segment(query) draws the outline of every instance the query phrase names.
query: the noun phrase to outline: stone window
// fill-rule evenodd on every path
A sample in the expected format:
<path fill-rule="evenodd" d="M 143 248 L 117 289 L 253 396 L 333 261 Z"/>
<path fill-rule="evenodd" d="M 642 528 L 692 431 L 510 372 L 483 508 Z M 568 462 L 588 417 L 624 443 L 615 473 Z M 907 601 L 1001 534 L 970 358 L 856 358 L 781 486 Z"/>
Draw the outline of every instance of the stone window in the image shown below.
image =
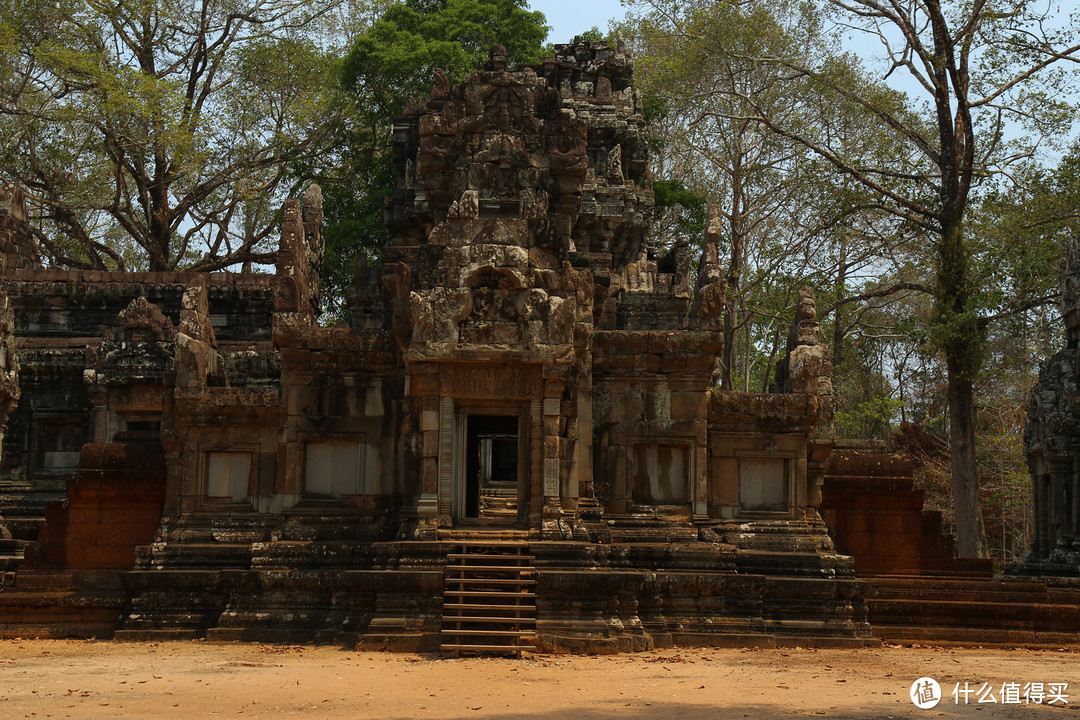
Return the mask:
<path fill-rule="evenodd" d="M 37 424 L 38 436 L 38 447 L 41 453 L 41 467 L 46 470 L 63 471 L 70 471 L 78 466 L 81 448 L 83 443 L 82 432 L 82 422 L 76 418 L 41 419 Z"/>
<path fill-rule="evenodd" d="M 161 424 L 160 417 L 160 413 L 156 414 L 136 414 L 128 415 L 120 419 L 122 432 L 129 435 L 128 440 L 132 439 L 129 434 L 134 434 L 145 439 L 160 437 Z"/>
<path fill-rule="evenodd" d="M 787 498 L 788 488 L 788 462 L 786 458 L 764 457 L 741 457 L 739 461 L 740 503 L 743 510 L 754 511 L 785 511 L 788 506 Z"/>
<path fill-rule="evenodd" d="M 679 505 L 687 503 L 688 462 L 689 448 L 685 446 L 656 444 L 636 444 L 633 449 L 632 490 L 632 499 L 635 504 L 650 505 Z"/>
<path fill-rule="evenodd" d="M 364 494 L 365 445 L 356 441 L 340 440 L 319 442 L 310 442 L 306 444 L 305 492 L 314 495 L 328 495 L 337 496 Z"/>
<path fill-rule="evenodd" d="M 212 452 L 207 454 L 207 496 L 213 499 L 240 502 L 248 499 L 252 462 L 252 453 L 240 452 Z"/>

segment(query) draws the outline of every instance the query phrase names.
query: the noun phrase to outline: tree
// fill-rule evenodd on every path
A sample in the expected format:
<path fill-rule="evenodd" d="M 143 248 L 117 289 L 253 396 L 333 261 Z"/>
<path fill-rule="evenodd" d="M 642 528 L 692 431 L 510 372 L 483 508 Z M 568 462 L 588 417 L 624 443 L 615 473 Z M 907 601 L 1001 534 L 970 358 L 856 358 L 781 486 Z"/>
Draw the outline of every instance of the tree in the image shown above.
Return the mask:
<path fill-rule="evenodd" d="M 539 61 L 547 30 L 543 13 L 526 10 L 525 0 L 407 0 L 389 7 L 370 29 L 355 40 L 345 62 L 343 78 L 346 85 L 370 104 L 374 114 L 387 123 L 400 113 L 410 98 L 422 98 L 430 91 L 433 69 L 437 67 L 445 72 L 452 83 L 459 83 L 466 73 L 481 67 L 492 47 L 501 44 L 507 49 L 507 63 L 514 65 Z"/>
<path fill-rule="evenodd" d="M 454 84 L 468 73 L 480 68 L 494 45 L 505 45 L 510 64 L 539 62 L 547 29 L 543 13 L 527 11 L 524 0 L 409 0 L 387 3 L 383 11 L 353 42 L 339 69 L 338 80 L 346 92 L 350 121 L 338 126 L 333 153 L 318 159 L 318 163 L 297 164 L 292 174 L 313 179 L 323 185 L 326 253 L 324 264 L 324 286 L 331 316 L 345 317 L 344 292 L 353 279 L 353 259 L 360 253 L 373 260 L 387 240 L 384 216 L 385 200 L 393 191 L 398 178 L 392 163 L 391 142 L 392 124 L 412 99 L 424 100 L 430 92 L 435 67 L 443 71 Z"/>
<path fill-rule="evenodd" d="M 883 254 L 897 244 L 896 221 L 883 216 L 875 193 L 865 191 L 831 171 L 801 144 L 771 132 L 757 121 L 747 97 L 797 126 L 813 126 L 841 144 L 884 155 L 892 154 L 896 145 L 867 132 L 863 110 L 815 100 L 789 81 L 789 73 L 777 65 L 754 60 L 762 53 L 786 54 L 790 48 L 820 46 L 820 34 L 810 15 L 794 13 L 779 17 L 770 3 L 725 0 L 693 3 L 653 2 L 620 28 L 636 50 L 638 86 L 645 92 L 644 110 L 652 123 L 652 164 L 656 178 L 658 222 L 654 228 L 654 241 L 662 242 L 685 229 L 674 222 L 684 220 L 687 213 L 667 210 L 669 187 L 707 197 L 723 216 L 727 261 L 727 302 L 723 313 L 724 329 L 721 388 L 767 386 L 767 371 L 778 348 L 780 318 L 801 283 L 833 287 L 837 298 L 823 297 L 837 317 L 835 337 L 838 361 L 841 340 L 852 328 L 842 316 L 847 306 L 864 298 L 860 292 L 849 298 L 846 291 L 865 280 L 864 269 L 874 263 L 876 275 L 884 270 Z"/>
<path fill-rule="evenodd" d="M 1063 132 L 1072 110 L 1065 102 L 1080 51 L 1076 29 L 1060 15 L 1060 3 L 1006 3 L 984 0 L 966 3 L 932 0 L 907 5 L 889 0 L 826 0 L 836 34 L 856 33 L 879 41 L 886 59 L 883 77 L 902 73 L 926 102 L 920 107 L 910 103 L 900 111 L 863 86 L 849 71 L 850 64 L 833 54 L 809 54 L 796 47 L 786 54 L 758 53 L 752 59 L 784 69 L 790 81 L 836 103 L 863 109 L 878 131 L 895 137 L 905 148 L 905 154 L 885 163 L 843 149 L 810 128 L 797 126 L 751 96 L 740 96 L 752 110 L 748 116 L 778 135 L 802 144 L 850 179 L 881 195 L 886 209 L 926 234 L 934 273 L 927 283 L 933 289 L 934 307 L 930 336 L 947 367 L 952 480 L 958 532 L 958 554 L 967 557 L 985 557 L 987 552 L 976 471 L 974 381 L 981 363 L 989 321 L 1045 300 L 1021 298 L 1006 308 L 982 308 L 970 261 L 972 238 L 965 231 L 965 216 L 974 191 L 989 178 L 1008 169 L 1017 158 L 1033 154 L 1038 143 Z M 1029 127 L 1033 140 L 1007 136 L 1009 122 Z"/>
<path fill-rule="evenodd" d="M 322 153 L 338 114 L 330 61 L 313 36 L 320 20 L 338 0 L 200 0 L 193 3 L 138 0 L 93 0 L 89 2 L 28 0 L 0 5 L 0 171 L 0 175 L 26 188 L 39 216 L 33 232 L 51 263 L 75 268 L 172 270 L 178 268 L 209 271 L 244 262 L 266 262 L 272 260 L 271 236 L 290 163 Z"/>

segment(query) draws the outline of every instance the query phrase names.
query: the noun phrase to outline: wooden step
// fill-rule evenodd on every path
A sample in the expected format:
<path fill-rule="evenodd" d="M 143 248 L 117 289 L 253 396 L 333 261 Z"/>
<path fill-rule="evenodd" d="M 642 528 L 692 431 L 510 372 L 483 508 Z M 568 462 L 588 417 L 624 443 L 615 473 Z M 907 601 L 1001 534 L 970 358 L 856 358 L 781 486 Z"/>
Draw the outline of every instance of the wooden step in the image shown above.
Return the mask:
<path fill-rule="evenodd" d="M 481 616 L 459 616 L 455 615 L 449 616 L 443 615 L 444 622 L 464 623 L 465 622 L 471 623 L 514 624 L 531 624 L 535 625 L 535 618 L 523 617 L 503 617 Z"/>
<path fill-rule="evenodd" d="M 535 593 L 531 592 L 514 592 L 494 590 L 488 591 L 453 589 L 444 589 L 444 595 L 453 595 L 457 596 L 466 595 L 480 597 L 526 598 L 535 599 Z"/>
<path fill-rule="evenodd" d="M 440 650 L 444 651 L 465 652 L 478 652 L 482 653 L 499 652 L 513 652 L 519 654 L 522 652 L 536 652 L 536 647 L 531 645 L 492 645 L 470 644 L 445 643 L 440 645 Z"/>
<path fill-rule="evenodd" d="M 525 612 L 523 611 L 535 612 L 535 605 L 505 604 L 491 604 L 469 603 L 444 603 L 444 613 L 446 610 L 479 611 L 508 611 Z"/>
<path fill-rule="evenodd" d="M 446 578 L 446 583 L 463 584 L 471 583 L 489 585 L 507 585 L 522 586 L 535 585 L 537 581 L 533 579 L 511 578 L 490 578 L 465 577 L 461 578 Z"/>
<path fill-rule="evenodd" d="M 536 630 L 533 556 L 526 554 L 528 547 L 521 543 L 500 545 L 477 544 L 460 546 L 461 550 L 449 553 L 445 572 L 442 637 L 441 648 L 459 654 L 463 652 L 512 652 L 535 651 Z"/>

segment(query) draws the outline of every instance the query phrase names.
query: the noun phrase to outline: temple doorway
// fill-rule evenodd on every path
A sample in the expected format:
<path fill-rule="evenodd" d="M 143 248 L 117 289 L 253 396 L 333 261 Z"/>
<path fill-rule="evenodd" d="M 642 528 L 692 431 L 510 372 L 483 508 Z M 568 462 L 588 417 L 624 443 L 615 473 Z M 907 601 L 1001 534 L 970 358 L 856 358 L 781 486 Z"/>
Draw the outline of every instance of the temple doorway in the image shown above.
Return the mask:
<path fill-rule="evenodd" d="M 463 520 L 512 524 L 518 522 L 520 505 L 520 479 L 519 416 L 508 416 L 469 414 L 466 418 L 466 457 Z"/>

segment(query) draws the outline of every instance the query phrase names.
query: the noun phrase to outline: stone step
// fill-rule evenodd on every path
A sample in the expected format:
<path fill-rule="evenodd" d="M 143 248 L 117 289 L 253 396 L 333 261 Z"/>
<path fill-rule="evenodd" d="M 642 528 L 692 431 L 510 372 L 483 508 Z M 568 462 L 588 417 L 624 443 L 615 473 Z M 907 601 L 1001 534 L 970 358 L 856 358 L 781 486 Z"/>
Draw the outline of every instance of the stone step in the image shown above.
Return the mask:
<path fill-rule="evenodd" d="M 12 538 L 0 538 L 0 557 L 7 557 L 22 558 L 24 553 L 24 548 L 30 541 Z"/>
<path fill-rule="evenodd" d="M 180 568 L 189 567 L 196 568 L 233 568 L 242 569 L 250 567 L 252 559 L 252 543 L 218 542 L 182 542 L 148 546 L 149 550 L 139 550 L 139 565 L 151 564 L 158 567 Z"/>
<path fill-rule="evenodd" d="M 1019 629 L 985 628 L 962 628 L 939 625 L 890 625 L 881 627 L 875 626 L 875 635 L 885 643 L 896 644 L 908 644 L 915 643 L 935 645 L 990 646 L 1015 647 L 1044 647 L 1052 649 L 1080 649 L 1080 632 L 1035 631 Z"/>
<path fill-rule="evenodd" d="M 6 511 L 0 511 L 0 517 L 4 518 L 0 523 L 10 532 L 13 538 L 25 541 L 36 541 L 39 536 L 41 527 L 44 525 L 45 520 L 43 515 L 22 516 L 5 514 Z"/>
<path fill-rule="evenodd" d="M 111 637 L 125 602 L 124 594 L 105 592 L 98 593 L 63 591 L 17 591 L 6 589 L 0 596 L 0 637 L 57 637 L 104 638 Z"/>
<path fill-rule="evenodd" d="M 1080 633 L 1080 606 L 1040 604 L 1029 602 L 985 602 L 913 599 L 899 599 L 881 600 L 871 599 L 867 601 L 871 623 L 875 628 L 888 624 L 909 625 L 911 620 L 922 620 L 928 624 L 945 625 L 952 627 L 1000 627 L 1039 630 L 1066 631 L 1073 628 Z"/>
<path fill-rule="evenodd" d="M 908 600 L 924 602 L 941 602 L 964 603 L 984 602 L 1005 603 L 1048 603 L 1050 599 L 1045 588 L 1040 592 L 1031 592 L 989 588 L 983 591 L 959 590 L 932 587 L 901 590 L 889 588 L 880 588 L 875 584 L 871 600 L 882 602 L 897 600 Z"/>
<path fill-rule="evenodd" d="M 999 588 L 1004 589 L 1009 592 L 1038 593 L 1046 594 L 1047 582 L 1041 579 L 985 579 L 958 577 L 950 574 L 934 577 L 928 577 L 924 575 L 900 576 L 892 575 L 870 576 L 876 591 L 886 590 L 905 591 L 930 589 L 978 593 L 992 592 Z"/>
<path fill-rule="evenodd" d="M 139 642 L 158 641 L 189 640 L 198 639 L 204 637 L 204 631 L 191 629 L 183 629 L 158 628 L 156 629 L 118 629 L 113 634 L 113 639 L 122 642 Z"/>

